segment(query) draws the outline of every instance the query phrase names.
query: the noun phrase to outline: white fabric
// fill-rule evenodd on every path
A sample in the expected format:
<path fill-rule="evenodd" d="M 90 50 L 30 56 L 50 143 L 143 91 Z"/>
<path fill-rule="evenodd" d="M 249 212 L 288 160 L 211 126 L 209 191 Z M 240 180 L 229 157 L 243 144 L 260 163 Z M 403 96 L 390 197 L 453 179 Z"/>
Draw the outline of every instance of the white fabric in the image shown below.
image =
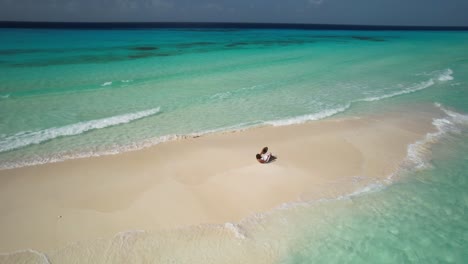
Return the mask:
<path fill-rule="evenodd" d="M 264 153 L 266 154 L 261 154 L 261 159 L 266 162 L 268 162 L 270 158 L 271 154 L 272 153 Z"/>

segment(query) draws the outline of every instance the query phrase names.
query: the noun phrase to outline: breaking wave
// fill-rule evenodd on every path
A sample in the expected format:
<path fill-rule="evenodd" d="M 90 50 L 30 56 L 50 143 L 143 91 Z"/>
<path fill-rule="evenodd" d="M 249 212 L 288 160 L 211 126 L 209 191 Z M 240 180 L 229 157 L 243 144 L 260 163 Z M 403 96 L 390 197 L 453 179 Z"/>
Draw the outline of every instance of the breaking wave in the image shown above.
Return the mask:
<path fill-rule="evenodd" d="M 433 144 L 438 142 L 444 135 L 451 133 L 461 133 L 461 126 L 468 124 L 468 115 L 457 113 L 449 110 L 444 107 L 439 103 L 435 103 L 434 105 L 444 112 L 447 116 L 443 118 L 434 119 L 432 123 L 437 129 L 434 133 L 428 133 L 423 139 L 412 144 L 408 146 L 408 161 L 413 168 L 419 169 L 430 168 L 431 166 L 429 162 L 430 158 L 431 148 Z"/>
<path fill-rule="evenodd" d="M 21 148 L 27 146 L 44 142 L 60 137 L 78 135 L 92 130 L 104 128 L 127 123 L 149 116 L 153 115 L 159 112 L 160 108 L 156 108 L 143 111 L 94 120 L 81 122 L 61 127 L 55 127 L 37 131 L 29 132 L 31 131 L 23 131 L 11 136 L 0 137 L 0 152 L 4 152 Z"/>
<path fill-rule="evenodd" d="M 354 100 L 348 103 L 314 113 L 276 120 L 269 120 L 265 121 L 261 120 L 244 123 L 226 127 L 196 132 L 184 135 L 170 134 L 146 139 L 141 141 L 119 146 L 114 145 L 111 149 L 96 151 L 95 149 L 88 151 L 84 150 L 78 153 L 64 152 L 55 154 L 45 157 L 36 157 L 33 159 L 25 160 L 7 161 L 0 165 L 0 169 L 8 169 L 47 163 L 58 162 L 71 159 L 102 156 L 107 155 L 113 155 L 125 152 L 138 150 L 149 147 L 168 141 L 184 138 L 196 137 L 208 134 L 231 131 L 241 131 L 247 129 L 264 125 L 283 126 L 298 124 L 324 119 L 344 112 L 351 108 L 354 103 L 378 101 L 400 95 L 411 93 L 425 89 L 433 85 L 437 82 L 443 82 L 453 80 L 453 71 L 450 69 L 440 71 L 436 71 L 429 74 L 433 77 L 428 80 L 399 91 L 378 96 Z M 31 132 L 21 132 L 11 136 L 0 136 L 0 153 L 47 141 L 58 137 L 76 135 L 92 130 L 126 123 L 158 113 L 160 108 L 156 108 L 140 112 L 96 120 L 88 121 L 57 128 L 51 128 L 39 131 Z M 424 164 L 419 160 L 417 152 L 426 144 L 420 142 L 414 144 L 408 148 L 409 159 L 419 164 Z M 434 120 L 434 125 L 440 130 L 445 131 L 444 126 L 448 126 L 451 121 L 446 119 Z M 263 85 L 242 88 L 241 90 L 250 89 L 254 89 Z M 433 135 L 429 134 L 427 139 L 429 142 L 431 137 L 438 137 L 438 133 Z M 226 96 L 223 94 L 215 94 L 215 98 Z M 457 115 L 457 113 L 445 111 L 449 115 Z"/>
<path fill-rule="evenodd" d="M 370 97 L 362 99 L 356 100 L 358 101 L 362 101 L 369 102 L 376 101 L 397 96 L 411 93 L 425 89 L 432 86 L 433 85 L 438 81 L 442 82 L 447 81 L 453 80 L 453 75 L 452 77 L 453 72 L 450 68 L 445 70 L 441 72 L 440 73 L 439 71 L 437 76 L 428 80 L 402 90 L 398 91 L 392 93 L 379 96 Z"/>
<path fill-rule="evenodd" d="M 268 121 L 264 123 L 275 126 L 283 126 L 304 123 L 310 121 L 319 120 L 336 115 L 337 114 L 346 111 L 349 107 L 350 109 L 351 104 L 347 104 L 347 105 L 339 107 L 332 109 L 327 109 L 316 113 L 305 115 L 300 116 L 287 119 L 272 121 Z"/>

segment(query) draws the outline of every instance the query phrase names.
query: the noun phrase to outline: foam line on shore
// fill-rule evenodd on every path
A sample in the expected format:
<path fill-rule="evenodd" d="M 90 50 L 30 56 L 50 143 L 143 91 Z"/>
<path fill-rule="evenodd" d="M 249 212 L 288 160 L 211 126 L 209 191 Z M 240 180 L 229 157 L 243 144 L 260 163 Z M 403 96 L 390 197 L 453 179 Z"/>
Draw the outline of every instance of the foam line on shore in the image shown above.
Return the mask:
<path fill-rule="evenodd" d="M 410 164 L 409 167 L 413 167 L 417 169 L 421 169 L 430 168 L 431 166 L 429 162 L 430 158 L 431 148 L 433 144 L 438 142 L 444 136 L 453 133 L 460 133 L 462 128 L 461 126 L 466 126 L 468 123 L 468 115 L 461 114 L 447 109 L 439 103 L 435 103 L 435 106 L 444 112 L 447 116 L 443 118 L 434 119 L 432 123 L 436 127 L 437 131 L 432 133 L 428 133 L 423 139 L 412 144 L 408 146 L 408 157 L 407 159 Z"/>

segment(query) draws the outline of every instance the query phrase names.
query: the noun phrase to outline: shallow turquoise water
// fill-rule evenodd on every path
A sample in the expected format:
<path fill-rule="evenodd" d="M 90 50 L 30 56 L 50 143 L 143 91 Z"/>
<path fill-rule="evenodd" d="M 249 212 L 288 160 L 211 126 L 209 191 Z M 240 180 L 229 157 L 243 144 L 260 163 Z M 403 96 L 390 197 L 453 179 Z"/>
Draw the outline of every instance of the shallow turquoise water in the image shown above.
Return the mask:
<path fill-rule="evenodd" d="M 449 114 L 439 124 L 439 134 L 430 138 L 422 158 L 425 168 L 407 167 L 393 184 L 383 187 L 370 186 L 367 191 L 340 199 L 287 206 L 264 215 L 259 219 L 253 216 L 240 223 L 226 226 L 236 235 L 217 234 L 212 240 L 205 235 L 218 229 L 210 227 L 189 229 L 163 235 L 134 233 L 126 248 L 115 246 L 122 236 L 73 246 L 45 254 L 50 261 L 64 263 L 68 256 L 74 256 L 76 261 L 111 263 L 142 260 L 214 263 L 231 258 L 239 258 L 237 263 L 259 263 L 250 255 L 271 257 L 271 262 L 292 263 L 466 263 L 468 239 L 468 114 L 468 32 L 328 31 L 277 30 L 115 30 L 108 31 L 66 30 L 14 30 L 0 29 L 0 167 L 8 168 L 95 155 L 112 154 L 148 146 L 183 135 L 199 134 L 262 125 L 287 125 L 337 116 L 355 116 L 415 105 L 436 103 Z M 32 263 L 41 263 L 45 260 L 35 253 L 26 252 Z M 191 257 L 169 250 L 181 247 L 181 241 Z M 99 253 L 103 246 L 113 253 L 105 257 Z"/>

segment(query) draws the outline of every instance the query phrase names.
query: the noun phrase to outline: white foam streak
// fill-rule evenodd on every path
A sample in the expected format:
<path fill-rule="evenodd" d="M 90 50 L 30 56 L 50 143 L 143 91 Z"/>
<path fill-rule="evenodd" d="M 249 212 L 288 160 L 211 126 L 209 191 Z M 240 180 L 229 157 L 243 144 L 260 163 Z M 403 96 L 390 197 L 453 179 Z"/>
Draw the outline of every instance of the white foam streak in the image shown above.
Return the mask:
<path fill-rule="evenodd" d="M 433 85 L 434 85 L 435 82 L 432 79 L 428 81 L 421 83 L 417 85 L 404 90 L 399 91 L 392 93 L 380 96 L 365 98 L 357 101 L 368 101 L 366 102 L 376 101 L 401 95 L 406 94 L 412 93 L 417 91 L 425 89 Z"/>
<path fill-rule="evenodd" d="M 223 92 L 214 94 L 215 95 L 210 96 L 210 99 L 225 99 L 229 97 L 229 95 L 230 97 L 232 93 L 228 91 L 227 92 Z"/>
<path fill-rule="evenodd" d="M 113 82 L 111 81 L 107 82 L 106 82 L 101 85 L 102 86 L 107 86 L 112 85 Z"/>
<path fill-rule="evenodd" d="M 436 127 L 437 131 L 432 133 L 428 133 L 425 138 L 412 144 L 408 146 L 407 154 L 407 158 L 410 163 L 417 169 L 422 169 L 432 167 L 428 161 L 430 157 L 431 150 L 431 146 L 435 143 L 439 141 L 443 136 L 449 133 L 460 133 L 461 129 L 460 125 L 468 125 L 468 116 L 458 113 L 449 110 L 445 108 L 439 103 L 434 104 L 445 113 L 447 117 L 433 120 L 432 124 Z"/>
<path fill-rule="evenodd" d="M 350 104 L 345 105 L 347 106 L 339 107 L 337 108 L 324 110 L 320 112 L 312 114 L 304 115 L 288 119 L 279 120 L 273 121 L 268 121 L 264 123 L 275 126 L 283 126 L 304 123 L 308 121 L 320 120 L 325 118 L 330 117 L 342 112 L 346 111 L 350 106 Z"/>
<path fill-rule="evenodd" d="M 444 107 L 439 103 L 435 103 L 435 105 L 439 108 L 445 113 L 453 119 L 453 123 L 454 122 L 458 124 L 468 124 L 468 116 L 449 110 Z"/>
<path fill-rule="evenodd" d="M 364 188 L 359 189 L 355 191 L 350 194 L 338 197 L 337 199 L 339 200 L 348 199 L 355 197 L 357 197 L 364 194 L 376 192 L 382 190 L 385 186 L 384 184 L 377 182 L 376 182 L 363 187 Z"/>
<path fill-rule="evenodd" d="M 449 81 L 454 79 L 452 75 L 453 73 L 454 72 L 450 69 L 447 69 L 439 75 L 438 80 L 441 81 Z"/>
<path fill-rule="evenodd" d="M 241 239 L 245 239 L 246 238 L 245 233 L 241 228 L 239 224 L 229 223 L 231 222 L 227 222 L 224 224 L 224 228 L 231 231 L 234 235 L 237 238 Z"/>
<path fill-rule="evenodd" d="M 127 123 L 139 119 L 158 113 L 161 108 L 156 108 L 134 113 L 127 114 L 100 119 L 82 122 L 77 123 L 61 127 L 55 127 L 43 130 L 31 132 L 20 132 L 14 135 L 5 137 L 0 139 L 0 152 L 8 151 L 39 143 L 60 137 L 77 135 L 89 131 Z"/>
<path fill-rule="evenodd" d="M 250 123 L 245 123 L 231 127 L 202 131 L 204 132 L 193 133 L 186 135 L 167 135 L 148 139 L 116 147 L 115 145 L 110 149 L 98 151 L 94 150 L 86 151 L 82 151 L 78 153 L 68 153 L 60 152 L 50 156 L 36 157 L 33 159 L 17 161 L 3 162 L 0 166 L 0 170 L 7 169 L 11 169 L 29 166 L 51 163 L 61 162 L 67 160 L 112 155 L 116 155 L 121 153 L 135 151 L 154 146 L 161 143 L 182 139 L 202 136 L 208 134 L 232 131 L 241 131 L 249 128 L 250 127 L 259 126 L 260 122 L 252 122 Z"/>
<path fill-rule="evenodd" d="M 226 99 L 232 96 L 232 95 L 247 91 L 253 90 L 255 89 L 264 87 L 270 85 L 271 83 L 269 84 L 261 84 L 245 87 L 237 89 L 232 91 L 220 92 L 210 96 L 209 98 L 211 99 L 220 100 Z"/>
<path fill-rule="evenodd" d="M 453 123 L 446 119 L 435 119 L 432 124 L 437 128 L 437 132 L 427 134 L 424 139 L 421 140 L 409 145 L 407 151 L 407 159 L 413 164 L 416 169 L 421 169 L 430 167 L 429 163 L 427 162 L 428 156 L 431 152 L 430 145 L 434 143 L 444 134 L 450 129 L 448 129 Z"/>
<path fill-rule="evenodd" d="M 418 84 L 408 88 L 388 94 L 387 94 L 380 96 L 370 97 L 358 100 L 356 101 L 364 101 L 369 102 L 376 101 L 397 96 L 411 93 L 425 89 L 429 87 L 430 87 L 436 83 L 434 79 L 433 78 L 432 78 L 427 81 Z M 435 79 L 441 82 L 453 80 L 453 75 L 452 77 L 453 72 L 451 69 L 447 69 L 439 73 L 437 71 L 438 75 Z"/>

